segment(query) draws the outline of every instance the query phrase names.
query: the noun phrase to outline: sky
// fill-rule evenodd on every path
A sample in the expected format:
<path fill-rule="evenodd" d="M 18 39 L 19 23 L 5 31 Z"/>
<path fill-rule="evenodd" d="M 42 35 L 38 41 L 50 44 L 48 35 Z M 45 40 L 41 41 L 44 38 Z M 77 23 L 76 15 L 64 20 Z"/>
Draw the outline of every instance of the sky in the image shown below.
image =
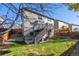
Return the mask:
<path fill-rule="evenodd" d="M 79 17 L 79 12 L 74 12 L 73 10 L 69 10 L 68 7 L 68 6 L 63 6 L 55 10 L 55 14 L 53 14 L 53 17 L 56 19 L 62 20 L 72 24 L 78 24 L 79 26 L 79 19 L 78 15 Z"/>
<path fill-rule="evenodd" d="M 49 4 L 45 4 L 44 7 L 46 10 L 50 10 L 51 9 L 52 13 L 50 12 L 45 11 L 45 14 L 46 16 L 49 16 L 49 13 L 51 16 L 50 17 L 58 20 L 61 20 L 72 24 L 78 24 L 79 25 L 79 17 L 78 16 L 79 16 L 79 12 L 75 12 L 73 10 L 70 10 L 68 9 L 68 6 L 65 5 L 64 4 L 60 4 L 60 3 L 59 4 L 56 4 L 54 3 L 54 4 L 50 4 L 50 5 Z M 7 11 L 9 11 L 8 13 L 8 18 L 10 18 L 10 19 L 15 19 L 16 16 L 16 14 L 15 14 L 7 8 L 4 6 L 0 4 L 0 16 L 5 15 L 7 14 Z M 19 18 L 17 23 L 22 23 L 21 19 Z M 35 4 L 31 6 L 34 8 L 34 7 L 37 7 L 37 4 L 36 5 Z M 19 4 L 14 4 L 16 6 L 16 8 L 18 8 Z M 46 5 L 48 5 L 48 7 Z M 49 8 L 49 7 L 51 7 Z"/>

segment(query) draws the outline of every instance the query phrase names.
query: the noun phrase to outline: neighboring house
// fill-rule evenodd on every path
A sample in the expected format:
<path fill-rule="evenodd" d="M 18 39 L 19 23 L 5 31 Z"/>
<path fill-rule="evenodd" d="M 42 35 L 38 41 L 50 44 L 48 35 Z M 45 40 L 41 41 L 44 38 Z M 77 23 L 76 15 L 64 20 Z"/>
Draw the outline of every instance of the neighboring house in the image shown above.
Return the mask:
<path fill-rule="evenodd" d="M 22 34 L 22 30 L 21 25 L 15 25 L 14 28 L 12 28 L 9 32 L 5 33 L 2 35 L 0 35 L 0 40 L 6 41 L 12 37 L 10 36 L 14 34 L 13 33 L 20 34 Z M 5 24 L 0 25 L 0 32 L 3 32 L 7 30 L 11 25 L 11 23 L 6 21 Z M 7 19 L 3 16 L 1 16 L 0 19 L 0 24 L 5 20 Z M 11 33 L 11 32 L 12 32 L 12 33 Z"/>
<path fill-rule="evenodd" d="M 73 31 L 75 32 L 79 32 L 79 28 L 74 28 Z"/>

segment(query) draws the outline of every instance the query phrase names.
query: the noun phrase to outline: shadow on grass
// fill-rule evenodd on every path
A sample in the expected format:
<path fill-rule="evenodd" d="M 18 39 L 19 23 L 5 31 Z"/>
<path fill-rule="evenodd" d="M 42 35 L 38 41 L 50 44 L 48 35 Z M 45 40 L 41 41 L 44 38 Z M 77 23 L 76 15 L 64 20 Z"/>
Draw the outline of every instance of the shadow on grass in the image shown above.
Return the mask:
<path fill-rule="evenodd" d="M 26 55 L 29 56 L 54 56 L 53 52 L 52 54 L 43 55 L 45 54 L 43 54 L 39 55 L 35 53 L 30 53 Z"/>
<path fill-rule="evenodd" d="M 47 42 L 52 43 L 57 43 L 60 42 L 58 43 L 63 42 L 69 42 L 69 40 L 51 40 Z"/>
<path fill-rule="evenodd" d="M 50 43 L 55 43 L 62 42 L 66 42 L 67 41 L 67 42 L 71 40 L 65 40 L 60 38 L 52 38 L 52 39 L 47 42 Z M 28 45 L 26 43 L 22 42 L 12 42 L 15 44 L 10 44 L 9 47 L 12 48 L 16 47 L 17 49 L 19 46 Z M 42 54 L 40 55 L 36 53 L 31 53 L 31 52 L 26 55 L 28 56 L 54 56 L 54 54 L 53 53 L 45 55 Z M 41 43 L 40 42 L 40 44 L 41 44 Z M 8 51 L 8 53 L 9 53 L 9 52 Z M 7 53 L 6 52 L 6 54 L 7 54 Z"/>
<path fill-rule="evenodd" d="M 2 50 L 1 49 L 0 54 L 1 56 L 5 54 L 10 53 L 12 51 L 6 50 L 4 51 Z"/>
<path fill-rule="evenodd" d="M 27 44 L 23 41 L 20 42 L 16 41 L 17 42 L 13 42 L 21 45 L 25 45 Z"/>
<path fill-rule="evenodd" d="M 15 47 L 21 46 L 24 45 L 28 45 L 24 42 L 20 42 L 14 41 L 16 42 L 12 42 L 14 43 L 9 45 L 10 48 Z"/>

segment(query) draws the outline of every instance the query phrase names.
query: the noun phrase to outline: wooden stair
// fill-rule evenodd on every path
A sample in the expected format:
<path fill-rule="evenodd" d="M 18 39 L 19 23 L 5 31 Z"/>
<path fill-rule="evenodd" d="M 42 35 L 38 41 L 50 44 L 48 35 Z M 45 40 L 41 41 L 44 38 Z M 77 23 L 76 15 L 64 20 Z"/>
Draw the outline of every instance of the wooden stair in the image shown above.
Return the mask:
<path fill-rule="evenodd" d="M 35 40 L 34 44 L 38 44 L 42 40 L 43 42 L 46 37 L 43 39 L 44 35 L 47 34 L 48 37 L 48 30 L 47 27 L 44 27 L 44 29 L 40 33 L 35 36 L 34 40 Z M 43 39 L 43 40 L 42 39 Z"/>

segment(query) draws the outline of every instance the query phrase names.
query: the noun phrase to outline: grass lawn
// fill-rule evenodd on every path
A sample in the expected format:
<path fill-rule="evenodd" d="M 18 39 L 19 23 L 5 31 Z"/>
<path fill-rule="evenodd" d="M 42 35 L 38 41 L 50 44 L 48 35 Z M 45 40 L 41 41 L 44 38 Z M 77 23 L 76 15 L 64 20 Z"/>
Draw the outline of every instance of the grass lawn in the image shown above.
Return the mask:
<path fill-rule="evenodd" d="M 51 39 L 50 41 L 42 43 L 35 45 L 26 45 L 25 43 L 13 42 L 15 43 L 9 46 L 11 47 L 8 48 L 10 52 L 6 54 L 4 54 L 2 55 L 9 56 L 20 56 L 33 55 L 39 55 L 48 56 L 52 55 L 53 57 L 53 55 L 57 56 L 61 54 L 65 51 L 70 47 L 76 43 L 76 41 L 75 40 L 71 40 L 67 39 L 66 40 L 58 38 L 53 38 L 55 39 Z"/>

